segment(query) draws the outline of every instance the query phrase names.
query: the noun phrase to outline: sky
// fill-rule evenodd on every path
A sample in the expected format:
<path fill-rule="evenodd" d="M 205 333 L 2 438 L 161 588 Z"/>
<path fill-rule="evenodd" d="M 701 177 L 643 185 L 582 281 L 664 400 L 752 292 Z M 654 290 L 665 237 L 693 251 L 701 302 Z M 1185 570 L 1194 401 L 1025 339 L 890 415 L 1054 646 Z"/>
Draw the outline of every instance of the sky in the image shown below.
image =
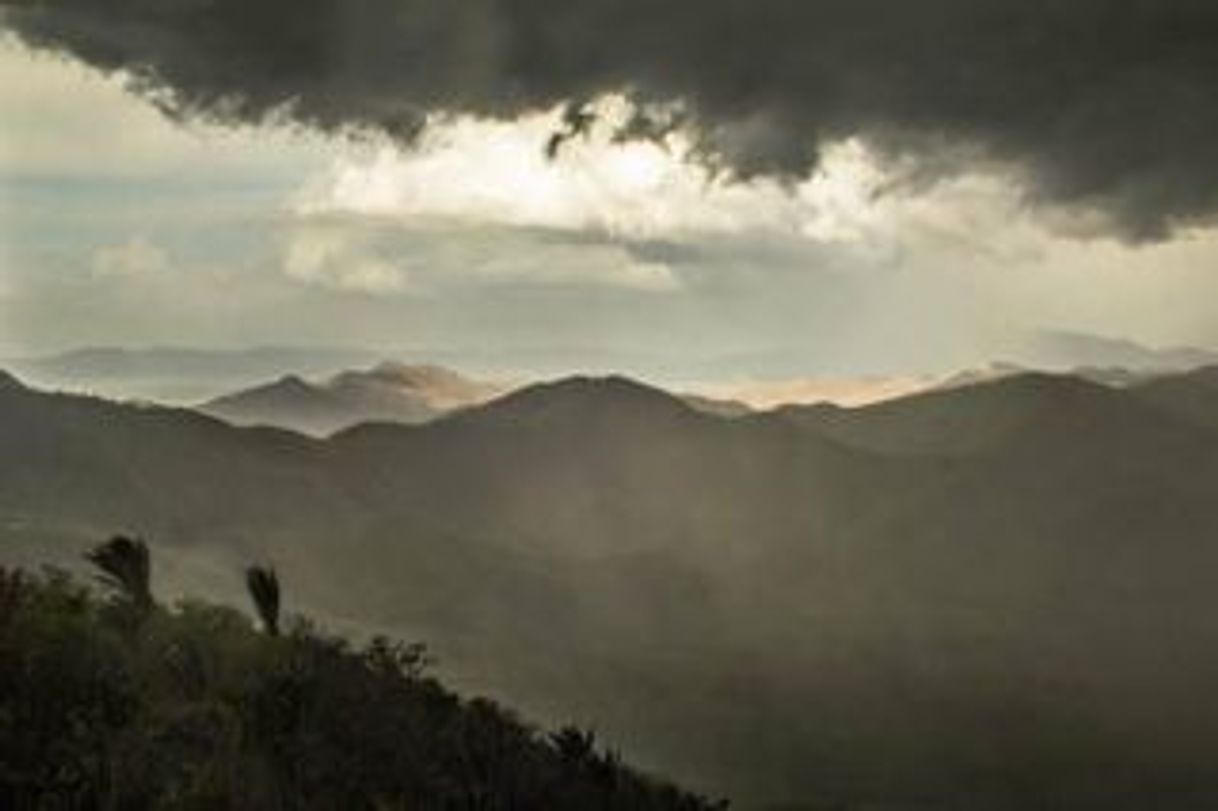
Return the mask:
<path fill-rule="evenodd" d="M 1218 11 L 1198 2 L 1031 4 L 929 0 L 912 16 L 908 4 L 718 0 L 696 8 L 688 2 L 502 0 L 284 4 L 58 0 L 0 4 L 0 355 L 37 354 L 90 345 L 235 347 L 266 344 L 359 346 L 501 370 L 618 370 L 671 380 L 940 372 L 1008 357 L 1040 329 L 1074 330 L 1162 345 L 1218 346 L 1218 109 L 1212 102 L 1218 66 Z"/>

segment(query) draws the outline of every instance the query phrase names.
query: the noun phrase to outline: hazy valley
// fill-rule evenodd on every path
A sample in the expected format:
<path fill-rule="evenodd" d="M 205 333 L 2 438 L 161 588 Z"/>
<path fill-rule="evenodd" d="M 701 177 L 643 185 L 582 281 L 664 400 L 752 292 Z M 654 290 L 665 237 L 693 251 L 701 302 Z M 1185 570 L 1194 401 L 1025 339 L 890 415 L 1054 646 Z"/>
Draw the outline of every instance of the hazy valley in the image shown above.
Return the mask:
<path fill-rule="evenodd" d="M 798 406 L 728 418 L 696 410 L 675 396 L 624 378 L 572 378 L 534 385 L 421 425 L 363 424 L 322 440 L 276 429 L 234 427 L 196 412 L 35 391 L 10 378 L 0 388 L 0 515 L 6 558 L 70 560 L 99 538 L 120 530 L 149 538 L 176 590 L 240 588 L 222 573 L 236 561 L 272 560 L 280 567 L 288 601 L 352 631 L 383 630 L 429 642 L 456 683 L 500 696 L 541 717 L 587 722 L 644 764 L 740 802 L 961 803 L 963 807 L 1025 807 L 1032 796 L 1057 798 L 1073 807 L 1141 807 L 1139 797 L 1172 796 L 1176 807 L 1209 807 L 1209 788 L 1193 793 L 1218 737 L 1218 703 L 1209 687 L 1218 671 L 1218 624 L 1210 573 L 1217 562 L 1218 376 L 1204 368 L 1113 388 L 1072 376 L 1020 373 L 858 408 Z"/>

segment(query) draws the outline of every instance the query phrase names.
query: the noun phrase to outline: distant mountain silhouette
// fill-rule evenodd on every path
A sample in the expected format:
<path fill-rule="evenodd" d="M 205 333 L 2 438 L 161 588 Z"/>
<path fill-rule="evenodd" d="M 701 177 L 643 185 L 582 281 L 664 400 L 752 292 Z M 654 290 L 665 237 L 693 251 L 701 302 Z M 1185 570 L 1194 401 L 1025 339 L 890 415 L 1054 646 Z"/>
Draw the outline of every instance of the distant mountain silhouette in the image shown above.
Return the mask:
<path fill-rule="evenodd" d="M 11 365 L 30 381 L 45 387 L 98 394 L 121 399 L 143 399 L 181 403 L 192 402 L 288 373 L 306 376 L 329 375 L 344 369 L 377 362 L 378 355 L 358 348 L 268 346 L 230 350 L 183 347 L 124 348 L 118 347 L 89 347 L 46 356 L 12 360 Z"/>
<path fill-rule="evenodd" d="M 592 377 L 579 376 L 528 386 L 489 403 L 483 408 L 457 417 L 468 423 L 507 421 L 519 424 L 544 424 L 548 429 L 569 421 L 584 427 L 603 418 L 618 420 L 627 417 L 642 421 L 688 416 L 694 409 L 677 396 L 623 376 Z"/>
<path fill-rule="evenodd" d="M 1050 331 L 1037 333 L 1019 355 L 1019 361 L 1027 366 L 1065 370 L 1082 367 L 1101 368 L 1121 368 L 1138 371 L 1178 371 L 1218 363 L 1218 352 L 1194 347 L 1149 347 L 1127 339 L 1105 337 L 1070 331 Z"/>
<path fill-rule="evenodd" d="M 324 434 L 338 427 L 345 427 L 352 418 L 352 408 L 323 387 L 309 383 L 296 375 L 286 375 L 276 381 L 212 400 L 200 406 L 198 410 L 239 425 L 276 425 L 308 433 Z M 432 416 L 429 412 L 424 418 Z"/>
<path fill-rule="evenodd" d="M 273 561 L 300 601 L 319 613 L 429 641 L 457 681 L 508 698 L 535 717 L 585 721 L 663 772 L 719 794 L 823 807 L 1023 808 L 1050 805 L 1074 809 L 1213 808 L 1218 794 L 1211 753 L 1218 747 L 1218 602 L 1212 576 L 1218 568 L 1218 429 L 1196 416 L 1208 376 L 1171 385 L 1110 387 L 1068 376 L 1023 374 L 862 408 L 802 407 L 727 419 L 697 411 L 668 393 L 622 378 L 578 378 L 543 384 L 420 425 L 364 424 L 322 441 L 276 430 L 234 428 L 202 415 L 0 386 L 0 548 L 76 548 L 118 530 L 158 539 L 164 560 L 205 563 L 209 555 Z"/>
<path fill-rule="evenodd" d="M 915 454 L 969 454 L 999 449 L 1007 442 L 1028 432 L 1042 432 L 1084 414 L 1092 414 L 1093 425 L 1078 426 L 1077 442 L 1084 434 L 1101 433 L 1113 427 L 1104 421 L 1143 421 L 1148 429 L 1165 417 L 1144 406 L 1139 398 L 1124 396 L 1118 389 L 1077 376 L 1033 372 L 1011 373 L 985 381 L 922 393 L 860 409 L 790 407 L 779 411 L 785 418 L 850 445 L 884 453 Z"/>
<path fill-rule="evenodd" d="M 334 348 L 266 347 L 237 350 L 213 350 L 194 348 L 160 348 L 130 349 L 114 347 L 96 347 L 69 351 L 59 354 L 21 361 L 21 366 L 63 378 L 78 377 L 88 379 L 108 377 L 175 377 L 190 375 L 223 379 L 251 375 L 267 375 L 286 368 L 309 374 L 371 359 L 375 355 L 367 350 Z"/>
<path fill-rule="evenodd" d="M 386 362 L 365 370 L 341 372 L 319 383 L 310 383 L 295 375 L 288 375 L 273 382 L 214 399 L 197 407 L 200 411 L 238 425 L 268 425 L 321 436 L 365 422 L 421 423 L 456 409 L 484 402 L 506 392 L 507 385 L 471 380 L 443 367 L 425 365 L 415 366 Z"/>
<path fill-rule="evenodd" d="M 1118 366 L 1088 366 L 1084 365 L 1066 369 L 1057 374 L 1065 374 L 1102 385 L 1119 388 L 1137 385 L 1164 375 L 1172 375 L 1178 372 L 1153 367 L 1129 368 Z M 998 362 L 982 368 L 963 370 L 947 377 L 930 389 L 945 389 L 962 388 L 1005 378 L 1036 373 L 1037 369 L 1012 363 Z"/>
<path fill-rule="evenodd" d="M 197 407 L 199 411 L 240 426 L 261 425 L 284 428 L 320 437 L 367 422 L 419 424 L 460 409 L 488 402 L 512 390 L 509 384 L 472 380 L 448 369 L 433 365 L 409 365 L 387 362 L 366 370 L 341 372 L 324 381 L 313 383 L 291 374 L 272 382 L 214 399 Z M 697 411 L 720 416 L 743 416 L 753 411 L 742 403 L 689 394 L 674 397 Z M 583 383 L 596 391 L 599 387 L 628 386 L 624 378 L 610 379 L 597 382 L 584 378 Z M 561 381 L 561 387 L 572 388 L 577 381 Z M 539 384 L 542 390 L 555 384 Z"/>

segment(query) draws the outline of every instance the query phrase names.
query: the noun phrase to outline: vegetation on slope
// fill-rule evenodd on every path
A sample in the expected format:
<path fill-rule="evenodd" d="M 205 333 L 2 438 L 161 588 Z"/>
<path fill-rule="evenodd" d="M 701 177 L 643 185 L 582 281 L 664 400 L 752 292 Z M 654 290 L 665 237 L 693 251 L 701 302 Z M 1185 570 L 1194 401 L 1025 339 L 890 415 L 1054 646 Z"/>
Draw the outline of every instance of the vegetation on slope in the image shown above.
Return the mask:
<path fill-rule="evenodd" d="M 478 811 L 521 809 L 687 809 L 691 811 L 726 808 L 634 771 L 596 744 L 592 734 L 571 727 L 546 735 L 487 699 L 461 699 L 427 674 L 424 649 L 377 638 L 361 648 L 322 634 L 300 619 L 279 630 L 279 584 L 272 569 L 251 568 L 246 577 L 265 634 L 234 609 L 190 601 L 168 609 L 151 600 L 148 551 L 142 542 L 117 537 L 88 555 L 110 593 L 104 600 L 65 573 L 50 570 L 38 575 L 0 568 L 0 808 L 456 809 Z"/>

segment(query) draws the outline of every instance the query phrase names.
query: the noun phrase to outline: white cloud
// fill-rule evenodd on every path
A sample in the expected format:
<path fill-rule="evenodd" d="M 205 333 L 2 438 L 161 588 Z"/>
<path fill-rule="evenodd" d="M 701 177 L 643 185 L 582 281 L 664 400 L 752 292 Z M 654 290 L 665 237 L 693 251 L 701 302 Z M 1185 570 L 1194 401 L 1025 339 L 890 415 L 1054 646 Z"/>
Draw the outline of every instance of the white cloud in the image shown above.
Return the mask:
<path fill-rule="evenodd" d="M 375 247 L 360 239 L 356 230 L 337 227 L 298 227 L 292 231 L 285 247 L 283 263 L 284 271 L 290 278 L 348 291 L 375 294 L 403 292 L 407 285 L 407 278 L 403 269 L 376 255 Z"/>
<path fill-rule="evenodd" d="M 145 238 L 136 236 L 123 243 L 99 248 L 93 253 L 92 270 L 95 277 L 103 279 L 134 278 L 153 276 L 163 273 L 169 266 L 169 257 L 165 251 Z"/>
<path fill-rule="evenodd" d="M 652 293 L 672 292 L 680 288 L 680 283 L 672 268 L 663 262 L 644 260 L 634 257 L 626 247 L 612 243 L 596 244 L 558 244 L 541 242 L 528 246 L 518 243 L 512 251 L 489 250 L 467 254 L 466 271 L 483 281 L 604 287 L 614 287 Z M 455 266 L 452 271 L 461 272 Z"/>
<path fill-rule="evenodd" d="M 456 226 L 449 222 L 422 220 L 407 222 L 362 217 L 313 215 L 296 219 L 283 233 L 282 262 L 284 274 L 298 281 L 363 293 L 431 295 L 454 287 L 514 285 L 618 288 L 651 293 L 675 291 L 680 285 L 677 276 L 666 263 L 636 257 L 628 245 L 607 241 L 558 238 L 554 231 L 502 226 Z"/>
<path fill-rule="evenodd" d="M 1124 335 L 1159 344 L 1218 342 L 1218 229 L 1182 235 L 1170 242 L 1139 248 L 1058 233 L 1024 209 L 1012 179 L 979 173 L 924 188 L 889 191 L 890 178 L 857 142 L 831 148 L 820 174 L 788 191 L 770 183 L 724 184 L 680 158 L 687 144 L 614 144 L 603 129 L 569 141 L 556 162 L 546 161 L 543 149 L 558 120 L 554 110 L 510 124 L 461 119 L 438 123 L 415 151 L 303 137 L 277 129 L 229 130 L 170 122 L 124 90 L 121 77 L 105 78 L 56 57 L 39 56 L 0 38 L 0 178 L 33 177 L 0 193 L 0 340 L 191 340 L 191 336 L 256 335 L 289 342 L 315 330 L 415 342 L 424 328 L 434 344 L 495 343 L 509 324 L 519 344 L 661 345 L 682 357 L 774 347 L 792 348 L 791 375 L 822 361 L 846 375 L 864 361 L 879 369 L 916 368 L 971 353 L 994 357 L 1000 339 L 1020 330 L 1048 326 Z M 163 248 L 130 235 L 144 231 L 174 247 L 172 274 Z M 223 282 L 195 272 L 201 264 L 224 269 Z M 605 116 L 622 115 L 615 99 L 602 101 Z M 677 250 L 639 250 L 653 240 Z M 111 283 L 122 276 L 142 278 L 139 284 Z"/>
<path fill-rule="evenodd" d="M 303 214 L 342 213 L 401 218 L 440 217 L 466 222 L 601 232 L 630 239 L 693 237 L 702 233 L 738 233 L 766 231 L 800 234 L 813 239 L 849 238 L 868 216 L 869 200 L 883 179 L 858 142 L 843 142 L 828 152 L 822 171 L 792 190 L 769 181 L 734 183 L 712 177 L 705 168 L 687 159 L 690 145 L 674 134 L 663 145 L 650 142 L 614 143 L 612 123 L 628 113 L 623 100 L 609 96 L 597 103 L 602 123 L 587 135 L 568 140 L 555 160 L 547 158 L 543 147 L 562 122 L 559 108 L 511 122 L 459 118 L 434 124 L 414 150 L 403 151 L 387 145 L 363 155 L 344 154 L 302 190 L 295 207 Z"/>

